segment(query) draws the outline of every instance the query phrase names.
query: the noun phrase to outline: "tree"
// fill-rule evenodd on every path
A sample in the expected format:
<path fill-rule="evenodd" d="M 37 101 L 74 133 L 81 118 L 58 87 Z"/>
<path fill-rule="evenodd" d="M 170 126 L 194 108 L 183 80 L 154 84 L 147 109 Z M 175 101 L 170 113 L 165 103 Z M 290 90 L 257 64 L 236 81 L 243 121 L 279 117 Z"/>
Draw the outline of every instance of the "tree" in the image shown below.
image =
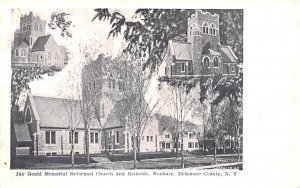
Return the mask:
<path fill-rule="evenodd" d="M 178 81 L 180 80 L 172 80 L 169 82 L 165 83 L 165 87 L 160 92 L 162 96 L 162 97 L 166 99 L 166 106 L 171 117 L 175 120 L 174 127 L 176 133 L 178 130 L 178 137 L 175 138 L 177 143 L 176 144 L 177 148 L 179 144 L 179 138 L 181 138 L 181 165 L 183 169 L 184 167 L 184 159 L 183 140 L 186 120 L 187 121 L 189 117 L 190 119 L 192 114 L 191 113 L 194 107 L 193 102 L 193 98 L 195 90 L 190 88 L 192 83 L 184 81 L 185 80 Z"/>
<path fill-rule="evenodd" d="M 117 81 L 119 88 L 119 92 L 116 94 L 110 96 L 114 102 L 119 104 L 119 114 L 121 118 L 125 123 L 125 128 L 130 134 L 133 140 L 134 168 L 136 168 L 137 153 L 140 157 L 140 143 L 143 132 L 148 123 L 151 118 L 152 113 L 157 105 L 157 102 L 153 100 L 152 96 L 147 96 L 150 83 L 149 76 L 147 71 L 143 70 L 141 65 L 144 61 L 141 59 L 135 59 L 131 56 L 123 56 L 115 59 L 111 65 L 109 73 L 111 78 L 114 82 Z"/>
<path fill-rule="evenodd" d="M 134 14 L 134 19 L 129 20 L 128 21 L 124 15 L 117 11 L 111 12 L 107 9 L 95 9 L 95 15 L 93 20 L 105 21 L 109 21 L 111 25 L 111 29 L 108 34 L 108 38 L 122 35 L 127 43 L 123 52 L 133 54 L 137 56 L 146 58 L 146 63 L 142 66 L 149 66 L 153 72 L 160 64 L 170 39 L 174 39 L 182 41 L 187 41 L 187 19 L 196 11 L 192 9 L 137 9 Z M 230 45 L 241 63 L 243 62 L 243 9 L 207 9 L 206 11 L 219 14 L 220 18 L 219 22 L 220 26 L 220 37 L 222 45 Z M 51 28 L 60 28 L 62 36 L 68 35 L 71 24 L 71 21 L 65 18 L 70 14 L 63 12 L 52 15 Z"/>
<path fill-rule="evenodd" d="M 147 56 L 147 61 L 145 66 L 150 66 L 153 71 L 161 62 L 169 40 L 174 39 L 186 41 L 187 25 L 187 19 L 196 11 L 189 9 L 137 9 L 135 12 L 135 21 L 126 20 L 125 16 L 117 11 L 111 12 L 107 9 L 95 9 L 96 14 L 93 20 L 98 19 L 101 21 L 109 20 L 111 25 L 111 29 L 107 37 L 114 37 L 122 34 L 127 44 L 123 52 L 128 52 L 142 57 Z M 221 43 L 224 45 L 230 45 L 239 58 L 240 62 L 242 62 L 243 50 L 242 46 L 243 44 L 243 10 L 220 10 L 204 10 L 214 13 L 218 13 L 220 16 L 220 31 Z"/>

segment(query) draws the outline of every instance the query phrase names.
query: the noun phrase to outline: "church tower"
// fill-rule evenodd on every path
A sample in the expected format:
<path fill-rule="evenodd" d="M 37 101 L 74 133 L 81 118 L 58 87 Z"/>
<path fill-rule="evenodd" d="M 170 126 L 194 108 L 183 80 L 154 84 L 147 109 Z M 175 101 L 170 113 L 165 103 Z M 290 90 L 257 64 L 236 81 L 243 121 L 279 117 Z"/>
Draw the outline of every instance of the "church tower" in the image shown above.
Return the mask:
<path fill-rule="evenodd" d="M 194 75 L 198 75 L 203 74 L 203 71 L 209 74 L 212 72 L 213 63 L 216 57 L 221 55 L 218 53 L 220 44 L 219 25 L 219 14 L 212 14 L 208 12 L 204 12 L 200 10 L 195 10 L 195 14 L 194 12 L 188 20 L 188 25 L 187 42 L 191 43 L 191 53 L 193 64 L 194 71 Z M 219 64 L 220 66 L 220 58 L 218 57 Z M 205 57 L 205 63 L 203 62 Z"/>

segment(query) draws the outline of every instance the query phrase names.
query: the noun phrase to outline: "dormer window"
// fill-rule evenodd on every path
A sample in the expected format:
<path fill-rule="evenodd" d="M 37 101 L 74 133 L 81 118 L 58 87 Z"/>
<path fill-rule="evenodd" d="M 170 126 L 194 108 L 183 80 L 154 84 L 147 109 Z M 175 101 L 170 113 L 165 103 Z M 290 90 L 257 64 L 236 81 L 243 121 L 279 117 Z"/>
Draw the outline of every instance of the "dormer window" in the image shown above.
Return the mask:
<path fill-rule="evenodd" d="M 209 58 L 208 57 L 204 57 L 203 60 L 203 66 L 205 67 L 209 67 Z"/>
<path fill-rule="evenodd" d="M 209 27 L 207 22 L 203 22 L 202 27 L 202 31 L 204 34 L 208 34 L 209 28 L 207 27 Z"/>
<path fill-rule="evenodd" d="M 210 27 L 210 34 L 212 35 L 216 35 L 216 28 L 215 24 L 211 24 Z"/>
<path fill-rule="evenodd" d="M 215 67 L 219 67 L 219 59 L 216 57 L 214 57 L 213 62 L 213 66 Z"/>

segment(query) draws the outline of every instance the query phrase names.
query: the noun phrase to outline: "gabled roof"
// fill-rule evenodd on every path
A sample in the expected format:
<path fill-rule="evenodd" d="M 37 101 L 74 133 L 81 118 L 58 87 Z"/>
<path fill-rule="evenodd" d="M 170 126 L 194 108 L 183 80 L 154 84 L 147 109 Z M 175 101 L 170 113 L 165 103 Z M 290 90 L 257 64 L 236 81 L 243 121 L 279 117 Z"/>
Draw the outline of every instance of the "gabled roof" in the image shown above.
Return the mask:
<path fill-rule="evenodd" d="M 169 116 L 159 114 L 155 114 L 155 116 L 158 120 L 159 124 L 159 132 L 161 133 L 165 131 L 169 131 L 172 132 L 172 128 L 173 130 L 176 123 L 176 120 L 173 118 Z M 197 125 L 194 124 L 188 121 L 184 121 L 184 131 L 185 133 L 189 132 L 193 132 L 197 131 Z"/>
<path fill-rule="evenodd" d="M 192 60 L 191 51 L 191 45 L 190 43 L 180 42 L 172 40 L 170 40 L 169 44 L 172 56 L 173 55 L 174 55 L 176 60 Z"/>
<path fill-rule="evenodd" d="M 51 35 L 44 35 L 46 36 L 42 36 L 38 37 L 38 38 L 32 48 L 32 52 L 40 51 L 44 51 L 46 49 L 44 48 L 47 42 Z"/>
<path fill-rule="evenodd" d="M 14 124 L 14 129 L 17 140 L 17 142 L 31 142 L 32 140 L 30 136 L 29 129 L 27 124 Z"/>
<path fill-rule="evenodd" d="M 238 59 L 235 55 L 231 48 L 228 46 L 221 46 L 221 53 L 223 60 L 226 64 L 226 62 L 231 62 L 236 63 Z"/>
<path fill-rule="evenodd" d="M 84 128 L 83 120 L 81 111 L 80 106 L 80 101 L 78 100 L 72 100 L 68 99 L 56 98 L 37 96 L 33 96 L 33 100 L 40 118 L 40 126 L 43 127 L 67 128 L 69 128 L 70 124 L 72 124 L 76 126 L 76 128 Z M 89 125 L 90 125 L 91 128 L 100 128 L 100 126 L 96 119 L 93 118 Z M 72 106 L 74 111 L 73 116 L 74 117 L 76 116 L 71 122 L 70 117 L 70 105 L 71 107 L 70 102 L 72 102 Z M 76 103 L 76 108 L 75 106 Z"/>
<path fill-rule="evenodd" d="M 18 47 L 21 48 L 29 48 L 29 45 L 23 40 L 19 45 Z"/>

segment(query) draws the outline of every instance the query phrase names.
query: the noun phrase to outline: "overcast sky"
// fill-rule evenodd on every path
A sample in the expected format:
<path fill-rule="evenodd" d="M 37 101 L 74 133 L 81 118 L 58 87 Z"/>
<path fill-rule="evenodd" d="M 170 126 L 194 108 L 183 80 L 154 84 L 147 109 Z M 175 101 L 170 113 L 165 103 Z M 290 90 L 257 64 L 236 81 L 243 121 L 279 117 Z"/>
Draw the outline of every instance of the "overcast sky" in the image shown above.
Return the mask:
<path fill-rule="evenodd" d="M 122 49 L 123 41 L 121 36 L 113 39 L 107 39 L 110 28 L 109 22 L 101 22 L 97 20 L 91 22 L 96 12 L 92 9 L 12 9 L 12 41 L 14 31 L 19 28 L 19 24 L 21 14 L 28 14 L 31 10 L 34 15 L 39 17 L 49 23 L 51 19 L 51 13 L 64 11 L 71 14 L 66 18 L 69 18 L 74 26 L 71 30 L 73 37 L 71 38 L 65 37 L 61 37 L 59 30 L 52 30 L 47 27 L 46 30 L 46 34 L 52 34 L 58 44 L 66 46 L 70 51 L 72 55 L 70 62 L 62 71 L 51 77 L 45 75 L 42 80 L 35 81 L 30 84 L 31 90 L 34 95 L 46 96 L 59 97 L 58 91 L 65 90 L 67 80 L 75 80 L 79 81 L 75 73 L 79 71 L 81 63 L 79 50 L 81 46 L 88 46 L 92 50 L 97 52 L 97 54 L 103 53 L 109 55 L 116 56 Z M 134 10 L 119 10 L 124 14 L 127 19 L 131 19 Z"/>

